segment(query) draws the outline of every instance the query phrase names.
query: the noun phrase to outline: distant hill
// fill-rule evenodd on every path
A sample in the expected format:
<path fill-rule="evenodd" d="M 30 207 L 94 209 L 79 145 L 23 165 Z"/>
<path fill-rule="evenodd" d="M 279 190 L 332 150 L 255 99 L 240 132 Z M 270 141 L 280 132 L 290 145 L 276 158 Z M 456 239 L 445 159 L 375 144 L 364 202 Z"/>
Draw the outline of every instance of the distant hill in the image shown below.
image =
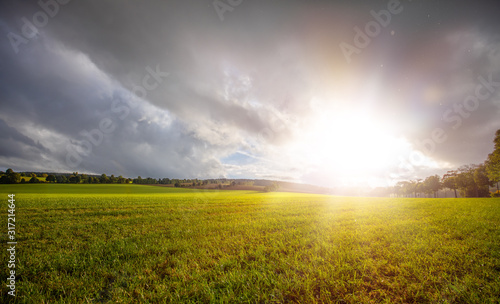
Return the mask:
<path fill-rule="evenodd" d="M 182 185 L 182 187 L 197 189 L 210 189 L 233 190 L 242 190 L 265 191 L 266 187 L 272 186 L 273 184 L 277 184 L 278 188 L 272 191 L 281 192 L 313 193 L 316 194 L 331 194 L 333 189 L 313 185 L 289 182 L 270 180 L 256 179 L 258 180 L 250 179 L 222 179 L 220 184 L 214 183 L 209 183 L 205 185 L 192 186 L 188 183 Z M 173 184 L 153 184 L 156 186 L 173 187 Z"/>

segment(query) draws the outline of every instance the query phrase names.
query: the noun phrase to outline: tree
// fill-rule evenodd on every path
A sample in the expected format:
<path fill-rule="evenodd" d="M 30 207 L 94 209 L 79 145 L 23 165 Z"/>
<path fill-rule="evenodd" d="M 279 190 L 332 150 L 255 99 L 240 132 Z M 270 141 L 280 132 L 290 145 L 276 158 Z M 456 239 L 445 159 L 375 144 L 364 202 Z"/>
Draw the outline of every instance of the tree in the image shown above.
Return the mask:
<path fill-rule="evenodd" d="M 7 175 L 5 174 L 1 176 L 0 179 L 0 184 L 9 184 L 9 180 Z M 24 180 L 23 178 L 22 180 Z"/>
<path fill-rule="evenodd" d="M 108 182 L 108 176 L 107 178 L 106 174 L 103 173 L 100 177 L 99 179 L 100 183 L 101 183 L 103 184 Z"/>
<path fill-rule="evenodd" d="M 8 175 L 10 182 L 11 183 L 15 184 L 16 183 L 20 183 L 22 179 L 19 173 L 13 172 L 13 173 Z"/>
<path fill-rule="evenodd" d="M 420 194 L 429 194 L 429 191 L 425 184 L 420 182 L 421 181 L 418 181 L 415 187 L 416 187 L 416 192 Z"/>
<path fill-rule="evenodd" d="M 500 180 L 500 152 L 498 153 L 493 153 L 489 154 L 488 158 L 485 163 L 485 164 L 487 175 L 491 182 L 497 186 L 497 191 L 500 190 L 499 186 Z"/>
<path fill-rule="evenodd" d="M 499 191 L 500 173 L 500 130 L 497 130 L 495 135 L 494 144 L 494 151 L 488 155 L 488 157 L 486 161 L 486 170 L 488 178 L 494 183 L 496 183 L 497 187 L 497 191 Z"/>
<path fill-rule="evenodd" d="M 481 165 L 465 165 L 458 169 L 459 173 L 457 176 L 457 184 L 459 188 L 462 197 L 484 197 L 489 196 L 489 187 L 485 187 L 485 185 L 480 183 L 486 178 L 485 169 L 481 169 Z"/>
<path fill-rule="evenodd" d="M 408 197 L 411 193 L 411 189 L 410 182 L 406 181 L 401 181 L 396 184 L 396 188 L 395 190 L 397 195 L 399 196 Z"/>
<path fill-rule="evenodd" d="M 29 183 L 39 183 L 40 182 L 37 177 L 31 177 L 31 180 L 30 178 Z"/>
<path fill-rule="evenodd" d="M 133 179 L 133 183 L 138 184 L 143 184 L 143 178 L 142 180 L 141 176 L 139 176 L 135 179 Z"/>
<path fill-rule="evenodd" d="M 450 189 L 454 190 L 455 198 L 457 198 L 457 191 L 458 187 L 457 180 L 457 175 L 458 175 L 457 171 L 448 171 L 443 177 L 443 186 L 449 189 Z"/>
<path fill-rule="evenodd" d="M 277 182 L 273 182 L 269 185 L 264 187 L 264 192 L 270 192 L 277 191 L 279 188 L 279 184 Z"/>
<path fill-rule="evenodd" d="M 81 176 L 79 175 L 72 175 L 71 177 L 70 175 L 69 182 L 72 183 L 79 184 L 81 180 Z"/>
<path fill-rule="evenodd" d="M 478 166 L 474 172 L 474 180 L 478 188 L 478 197 L 484 197 L 489 196 L 490 192 L 489 191 L 490 186 L 493 186 L 493 184 L 488 177 L 485 164 L 482 164 Z"/>
<path fill-rule="evenodd" d="M 81 182 L 85 184 L 88 183 L 90 183 L 90 177 L 86 174 L 81 174 L 80 177 Z"/>
<path fill-rule="evenodd" d="M 395 186 L 393 188 L 393 192 L 396 197 L 399 197 L 403 195 L 404 194 L 403 191 L 403 183 L 401 182 L 397 182 Z"/>
<path fill-rule="evenodd" d="M 66 176 L 62 175 L 57 175 L 56 178 L 56 182 L 59 183 L 66 183 L 68 182 Z"/>
<path fill-rule="evenodd" d="M 20 174 L 15 172 L 10 168 L 6 170 L 6 174 L 1 177 L 0 179 L 0 183 L 7 184 L 13 184 L 20 183 L 22 179 Z"/>
<path fill-rule="evenodd" d="M 434 193 L 434 196 L 436 199 L 438 191 L 440 190 L 442 185 L 441 184 L 440 178 L 438 175 L 434 175 L 434 176 L 427 177 L 424 182 L 425 189 L 426 188 L 429 192 L 430 193 Z"/>
<path fill-rule="evenodd" d="M 406 192 L 411 196 L 412 193 L 414 198 L 416 196 L 418 185 L 417 187 L 418 183 L 419 182 L 412 180 L 411 181 L 406 183 Z"/>
<path fill-rule="evenodd" d="M 49 175 L 46 177 L 46 181 L 49 182 L 55 182 L 56 180 L 56 179 L 55 175 L 51 175 L 53 174 Z"/>
<path fill-rule="evenodd" d="M 461 166 L 458 170 L 459 172 L 457 176 L 457 183 L 460 193 L 462 197 L 473 197 L 475 194 L 475 184 L 473 176 L 474 169 L 470 166 L 468 165 L 464 165 L 466 166 Z"/>

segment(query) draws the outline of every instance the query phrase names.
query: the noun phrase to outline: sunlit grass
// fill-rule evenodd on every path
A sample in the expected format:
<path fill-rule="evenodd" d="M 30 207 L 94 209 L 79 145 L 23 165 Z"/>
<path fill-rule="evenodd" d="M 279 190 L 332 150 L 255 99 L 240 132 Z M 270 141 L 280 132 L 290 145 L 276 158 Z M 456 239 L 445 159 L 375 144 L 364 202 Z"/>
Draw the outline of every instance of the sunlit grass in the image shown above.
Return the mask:
<path fill-rule="evenodd" d="M 208 191 L 129 185 L 19 185 L 14 188 L 10 185 L 0 187 L 6 205 L 8 191 L 14 189 L 17 204 L 18 262 L 17 303 L 90 303 L 103 302 L 134 303 L 140 302 L 161 303 L 478 303 L 497 303 L 500 293 L 500 199 L 414 199 L 352 198 L 290 193 L 262 193 L 243 191 Z M 1 298 L 5 301 L 11 300 L 3 287 Z M 1 269 L 3 278 L 7 276 L 7 266 Z M 6 261 L 6 251 L 2 249 L 1 260 Z"/>

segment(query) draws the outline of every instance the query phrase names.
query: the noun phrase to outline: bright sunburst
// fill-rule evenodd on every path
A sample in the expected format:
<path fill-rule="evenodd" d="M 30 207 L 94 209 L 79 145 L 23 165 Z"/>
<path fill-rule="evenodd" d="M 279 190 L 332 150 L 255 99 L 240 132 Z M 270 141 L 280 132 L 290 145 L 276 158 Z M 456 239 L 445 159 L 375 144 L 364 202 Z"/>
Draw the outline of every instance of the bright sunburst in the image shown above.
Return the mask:
<path fill-rule="evenodd" d="M 309 163 L 322 171 L 328 171 L 330 175 L 351 180 L 365 180 L 368 176 L 380 174 L 395 164 L 402 152 L 411 146 L 405 139 L 395 137 L 387 126 L 379 122 L 376 118 L 365 114 L 348 111 L 327 111 L 316 115 L 309 125 L 299 132 L 298 139 L 292 143 L 290 149 L 295 156 L 308 159 Z"/>

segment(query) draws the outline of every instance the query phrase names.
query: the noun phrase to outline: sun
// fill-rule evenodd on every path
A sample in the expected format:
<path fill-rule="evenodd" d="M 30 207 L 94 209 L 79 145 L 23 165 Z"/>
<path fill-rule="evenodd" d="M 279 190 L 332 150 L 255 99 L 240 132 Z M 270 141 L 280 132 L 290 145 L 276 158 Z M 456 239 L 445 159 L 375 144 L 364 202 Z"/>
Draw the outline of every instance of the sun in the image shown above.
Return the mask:
<path fill-rule="evenodd" d="M 404 149 L 408 149 L 409 143 L 393 135 L 388 125 L 378 121 L 376 117 L 353 111 L 326 111 L 315 116 L 305 128 L 299 132 L 300 134 L 292 144 L 291 151 L 298 157 L 308 160 L 309 164 L 323 171 L 329 171 L 333 176 L 349 179 L 357 179 L 361 180 L 373 175 L 379 175 L 395 164 Z"/>

